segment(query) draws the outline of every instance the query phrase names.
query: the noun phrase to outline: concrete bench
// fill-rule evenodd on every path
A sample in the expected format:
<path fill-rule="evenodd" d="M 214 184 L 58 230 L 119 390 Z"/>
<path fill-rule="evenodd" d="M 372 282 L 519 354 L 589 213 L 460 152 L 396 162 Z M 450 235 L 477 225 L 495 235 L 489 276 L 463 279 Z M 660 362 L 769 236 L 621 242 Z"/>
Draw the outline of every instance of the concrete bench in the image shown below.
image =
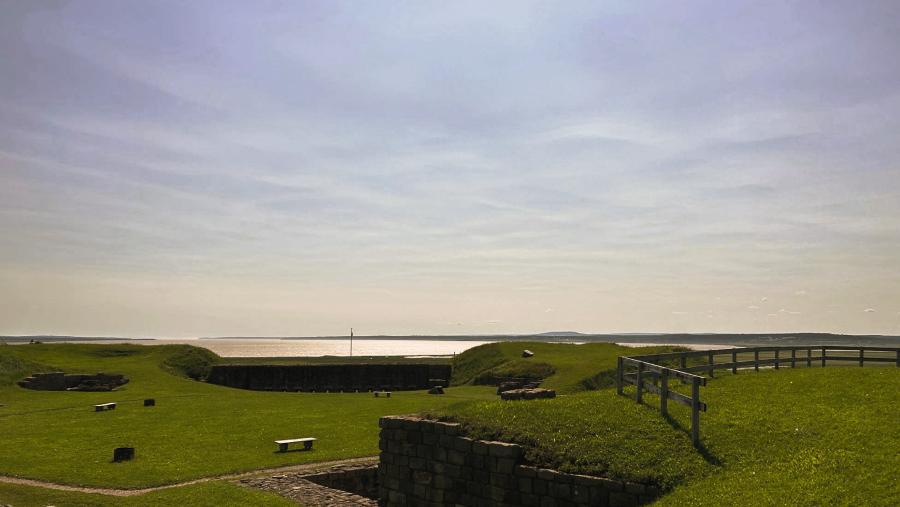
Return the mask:
<path fill-rule="evenodd" d="M 379 394 L 383 394 L 388 398 L 392 397 L 391 396 L 391 391 L 374 391 L 374 397 L 378 397 L 381 395 Z"/>
<path fill-rule="evenodd" d="M 304 446 L 304 450 L 309 450 L 311 449 L 316 438 L 306 437 L 307 438 L 288 439 L 275 441 L 279 448 L 279 452 L 285 452 L 288 450 L 288 446 L 293 443 L 300 443 L 302 442 Z"/>
<path fill-rule="evenodd" d="M 107 403 L 94 405 L 95 409 L 95 412 L 99 412 L 109 410 L 113 410 L 117 407 L 115 402 L 110 402 L 112 403 Z"/>

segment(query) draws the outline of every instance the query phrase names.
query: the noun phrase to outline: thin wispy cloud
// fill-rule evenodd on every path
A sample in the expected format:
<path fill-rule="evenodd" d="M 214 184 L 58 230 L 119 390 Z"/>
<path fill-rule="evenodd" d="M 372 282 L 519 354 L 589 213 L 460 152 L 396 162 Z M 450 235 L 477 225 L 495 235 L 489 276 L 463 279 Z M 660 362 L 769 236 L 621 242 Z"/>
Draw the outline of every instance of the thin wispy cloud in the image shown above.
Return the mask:
<path fill-rule="evenodd" d="M 876 332 L 894 328 L 889 312 L 860 312 L 857 301 L 897 305 L 900 217 L 900 63 L 895 59 L 897 3 L 871 1 L 866 8 L 799 2 L 753 10 L 718 1 L 689 5 L 578 2 L 420 3 L 393 10 L 374 5 L 311 1 L 266 5 L 233 2 L 137 3 L 76 1 L 56 4 L 6 2 L 0 11 L 0 333 L 124 334 L 129 335 L 335 334 L 352 321 L 376 333 L 479 332 L 538 332 L 565 326 L 592 331 L 755 331 L 766 321 L 760 307 L 782 307 L 786 330 Z"/>

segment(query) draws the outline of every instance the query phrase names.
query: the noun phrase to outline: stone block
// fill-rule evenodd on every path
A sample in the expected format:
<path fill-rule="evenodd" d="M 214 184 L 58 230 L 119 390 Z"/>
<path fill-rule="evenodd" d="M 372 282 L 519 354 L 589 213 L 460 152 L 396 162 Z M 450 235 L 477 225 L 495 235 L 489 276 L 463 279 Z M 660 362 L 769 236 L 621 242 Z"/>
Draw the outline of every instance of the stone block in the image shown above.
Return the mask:
<path fill-rule="evenodd" d="M 511 458 L 495 458 L 494 466 L 493 467 L 495 471 L 507 474 L 512 474 L 514 470 L 516 464 L 516 460 Z M 494 461 L 494 459 L 491 460 Z"/>
<path fill-rule="evenodd" d="M 524 507 L 540 507 L 540 498 L 536 495 L 528 493 L 520 493 L 520 504 Z"/>
<path fill-rule="evenodd" d="M 537 477 L 543 480 L 548 481 L 556 481 L 560 475 L 560 472 L 554 470 L 546 469 L 537 469 Z"/>
<path fill-rule="evenodd" d="M 523 493 L 530 493 L 533 491 L 533 487 L 532 479 L 527 477 L 518 477 L 517 482 L 518 490 Z"/>
<path fill-rule="evenodd" d="M 418 470 L 413 471 L 413 481 L 418 484 L 429 485 L 432 483 L 433 478 L 432 474 L 426 471 Z"/>
<path fill-rule="evenodd" d="M 637 497 L 627 493 L 623 492 L 611 492 L 609 496 L 609 507 L 637 507 Z"/>
<path fill-rule="evenodd" d="M 454 449 L 461 452 L 468 453 L 471 451 L 472 445 L 473 440 L 469 438 L 463 437 L 456 437 L 454 444 Z"/>
<path fill-rule="evenodd" d="M 439 432 L 446 435 L 453 436 L 459 435 L 461 432 L 459 423 L 439 422 L 435 422 L 435 428 L 440 429 Z"/>
<path fill-rule="evenodd" d="M 519 445 L 503 442 L 490 442 L 489 449 L 489 455 L 493 457 L 513 458 L 516 459 L 520 458 L 522 454 L 522 449 Z"/>
<path fill-rule="evenodd" d="M 453 450 L 448 450 L 447 453 L 447 460 L 450 464 L 457 465 L 465 465 L 465 455 L 459 451 Z"/>

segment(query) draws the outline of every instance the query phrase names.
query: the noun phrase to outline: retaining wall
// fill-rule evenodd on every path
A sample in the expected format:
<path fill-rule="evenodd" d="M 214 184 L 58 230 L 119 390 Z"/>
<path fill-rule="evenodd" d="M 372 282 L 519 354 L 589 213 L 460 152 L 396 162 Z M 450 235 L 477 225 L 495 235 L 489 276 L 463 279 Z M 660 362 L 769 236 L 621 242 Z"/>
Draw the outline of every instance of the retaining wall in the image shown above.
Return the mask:
<path fill-rule="evenodd" d="M 523 462 L 523 448 L 514 444 L 473 440 L 462 435 L 458 424 L 433 421 L 409 416 L 388 416 L 380 419 L 379 499 L 380 506 L 508 506 L 563 507 L 587 505 L 616 507 L 641 505 L 652 501 L 660 495 L 658 489 L 652 486 L 597 477 L 572 474 L 529 466 Z"/>
<path fill-rule="evenodd" d="M 244 389 L 276 391 L 350 391 L 385 390 L 409 390 L 428 389 L 434 385 L 429 379 L 442 379 L 444 387 L 448 385 L 451 373 L 451 365 L 420 364 L 330 364 L 328 365 L 223 365 L 213 366 L 207 380 L 211 383 Z"/>

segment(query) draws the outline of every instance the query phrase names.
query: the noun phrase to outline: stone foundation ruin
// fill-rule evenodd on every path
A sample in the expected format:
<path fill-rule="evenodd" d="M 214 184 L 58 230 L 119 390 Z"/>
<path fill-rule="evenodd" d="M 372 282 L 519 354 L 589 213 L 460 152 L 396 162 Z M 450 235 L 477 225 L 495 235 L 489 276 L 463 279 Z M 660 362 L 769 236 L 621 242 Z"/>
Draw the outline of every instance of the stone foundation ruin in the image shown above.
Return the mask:
<path fill-rule="evenodd" d="M 62 372 L 49 372 L 47 373 L 36 373 L 18 382 L 19 386 L 27 389 L 47 391 L 83 391 L 96 392 L 111 391 L 118 387 L 127 383 L 129 379 L 123 375 L 99 373 L 95 374 L 66 374 Z"/>

